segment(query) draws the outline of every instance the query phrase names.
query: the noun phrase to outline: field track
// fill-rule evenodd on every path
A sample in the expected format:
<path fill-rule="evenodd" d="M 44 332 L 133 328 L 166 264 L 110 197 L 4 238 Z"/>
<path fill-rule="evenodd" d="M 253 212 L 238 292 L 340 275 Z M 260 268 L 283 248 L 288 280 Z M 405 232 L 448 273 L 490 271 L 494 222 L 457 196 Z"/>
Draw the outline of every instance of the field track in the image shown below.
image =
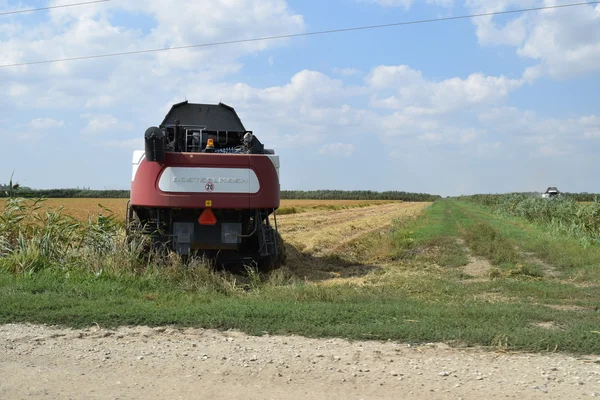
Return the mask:
<path fill-rule="evenodd" d="M 219 332 L 209 330 L 135 327 L 106 330 L 95 327 L 75 330 L 29 325 L 0 325 L 0 399 L 15 399 L 272 399 L 308 400 L 319 399 L 495 399 L 515 398 L 530 399 L 573 399 L 589 398 L 599 395 L 598 377 L 599 367 L 594 361 L 557 354 L 506 354 L 476 350 L 458 350 L 442 344 L 414 346 L 392 342 L 369 342 L 277 336 L 252 337 L 235 331 Z"/>

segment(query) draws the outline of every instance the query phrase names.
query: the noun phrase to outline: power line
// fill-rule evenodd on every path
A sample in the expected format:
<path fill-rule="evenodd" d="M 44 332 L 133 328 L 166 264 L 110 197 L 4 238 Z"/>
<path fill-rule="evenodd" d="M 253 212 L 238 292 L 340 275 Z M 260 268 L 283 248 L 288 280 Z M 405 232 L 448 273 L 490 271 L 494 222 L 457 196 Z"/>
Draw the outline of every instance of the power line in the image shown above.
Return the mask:
<path fill-rule="evenodd" d="M 44 64 L 71 61 L 102 58 L 149 53 L 193 48 L 210 47 L 222 45 L 246 43 L 250 42 L 270 40 L 337 33 L 400 26 L 446 21 L 497 15 L 520 13 L 562 8 L 589 5 L 600 4 L 600 1 L 591 1 L 578 3 L 513 10 L 483 13 L 459 16 L 436 18 L 393 23 L 346 28 L 290 34 L 246 39 L 224 41 L 190 45 L 132 51 L 83 56 L 37 61 L 0 65 L 0 68 L 16 67 L 21 66 Z"/>
<path fill-rule="evenodd" d="M 44 7 L 28 9 L 12 11 L 4 12 L 0 12 L 0 16 L 11 15 L 32 12 L 48 10 L 53 9 L 70 7 L 86 5 L 98 3 L 108 2 L 112 0 L 94 0 L 96 1 L 91 1 L 75 3 L 60 5 Z"/>

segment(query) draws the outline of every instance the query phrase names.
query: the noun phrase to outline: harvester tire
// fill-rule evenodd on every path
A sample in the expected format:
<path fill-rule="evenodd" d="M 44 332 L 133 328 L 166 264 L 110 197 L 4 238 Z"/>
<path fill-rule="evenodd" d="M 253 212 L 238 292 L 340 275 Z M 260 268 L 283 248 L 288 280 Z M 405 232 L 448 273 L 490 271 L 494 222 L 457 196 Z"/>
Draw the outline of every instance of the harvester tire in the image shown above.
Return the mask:
<path fill-rule="evenodd" d="M 277 261 L 280 267 L 287 264 L 286 263 L 287 259 L 287 255 L 285 243 L 283 239 L 279 233 L 277 233 L 278 253 L 277 257 Z"/>
<path fill-rule="evenodd" d="M 262 273 L 267 273 L 280 268 L 286 264 L 287 257 L 286 252 L 285 242 L 279 233 L 277 233 L 277 238 L 278 254 L 276 255 L 265 257 L 260 261 L 259 268 Z"/>
<path fill-rule="evenodd" d="M 144 227 L 137 214 L 132 210 L 128 208 L 125 230 L 125 238 L 127 246 L 133 248 L 134 245 L 138 254 L 142 259 L 147 259 L 152 250 L 152 245 L 151 241 L 145 233 Z"/>

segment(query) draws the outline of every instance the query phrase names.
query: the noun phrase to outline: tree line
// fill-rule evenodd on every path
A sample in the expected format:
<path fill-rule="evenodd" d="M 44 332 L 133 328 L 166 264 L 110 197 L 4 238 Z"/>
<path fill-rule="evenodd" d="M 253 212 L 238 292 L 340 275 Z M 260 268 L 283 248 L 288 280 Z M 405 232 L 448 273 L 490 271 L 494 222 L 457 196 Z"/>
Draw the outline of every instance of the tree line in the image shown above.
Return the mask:
<path fill-rule="evenodd" d="M 129 190 L 98 190 L 76 189 L 40 189 L 20 188 L 13 191 L 13 196 L 16 196 L 26 198 L 129 198 Z M 0 197 L 8 197 L 8 186 L 0 185 Z"/>
<path fill-rule="evenodd" d="M 333 200 L 399 200 L 413 202 L 434 201 L 438 199 L 442 196 L 423 193 L 415 193 L 400 191 L 385 191 L 383 192 L 369 191 L 318 190 L 314 191 L 285 190 L 281 192 L 281 199 Z M 37 190 L 29 188 L 20 188 L 13 191 L 13 196 L 29 198 L 130 198 L 130 190 L 99 190 L 77 189 L 51 189 Z M 8 185 L 0 185 L 0 197 L 9 197 Z"/>
<path fill-rule="evenodd" d="M 331 190 L 301 191 L 291 190 L 293 191 L 281 191 L 281 199 L 296 199 L 319 200 L 399 200 L 411 202 L 415 202 L 434 201 L 442 197 L 441 196 L 424 193 L 416 193 L 400 191 L 386 191 L 382 192 L 372 191 L 353 191 Z"/>

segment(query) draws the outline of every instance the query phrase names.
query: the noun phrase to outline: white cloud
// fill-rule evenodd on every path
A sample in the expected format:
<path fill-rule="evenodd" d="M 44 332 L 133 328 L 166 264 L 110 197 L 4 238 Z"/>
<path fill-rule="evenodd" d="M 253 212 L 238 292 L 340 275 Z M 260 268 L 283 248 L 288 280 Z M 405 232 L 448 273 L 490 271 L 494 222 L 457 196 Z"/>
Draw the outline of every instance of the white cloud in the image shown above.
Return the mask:
<path fill-rule="evenodd" d="M 420 71 L 416 71 L 405 65 L 398 66 L 379 66 L 374 69 L 367 78 L 368 86 L 390 94 L 383 97 L 379 95 L 373 97 L 371 104 L 375 107 L 406 110 L 410 114 L 423 115 L 447 112 L 469 106 L 495 103 L 507 97 L 509 93 L 523 85 L 524 81 L 520 79 L 510 79 L 503 76 L 497 77 L 474 73 L 464 79 L 457 77 L 436 82 L 424 79 Z"/>
<path fill-rule="evenodd" d="M 472 21 L 476 28 L 476 32 L 479 43 L 483 45 L 512 45 L 517 46 L 524 40 L 527 34 L 527 25 L 530 20 L 531 14 L 527 13 L 523 13 L 512 19 L 503 26 L 498 26 L 495 21 L 493 16 L 484 16 L 473 18 Z M 465 0 L 465 6 L 476 14 L 485 13 L 500 12 L 515 8 L 529 8 L 535 6 L 541 0 L 498 0 L 494 1 L 484 0 Z"/>
<path fill-rule="evenodd" d="M 600 138 L 600 117 L 593 115 L 588 116 L 580 117 L 579 122 L 582 126 L 583 133 L 584 137 L 592 139 L 596 138 Z"/>
<path fill-rule="evenodd" d="M 334 155 L 332 156 L 340 155 L 346 157 L 351 157 L 355 150 L 355 145 L 347 143 L 333 143 L 331 144 L 327 144 L 320 147 L 319 153 L 323 155 Z"/>
<path fill-rule="evenodd" d="M 28 93 L 29 88 L 25 85 L 12 82 L 7 87 L 6 94 L 11 97 L 19 97 L 24 95 Z"/>
<path fill-rule="evenodd" d="M 111 106 L 117 102 L 119 96 L 102 94 L 91 97 L 87 100 L 85 104 L 85 108 L 107 108 Z"/>
<path fill-rule="evenodd" d="M 10 35 L 0 37 L 0 64 L 6 64 L 71 57 L 206 43 L 217 41 L 302 32 L 305 28 L 303 17 L 289 9 L 285 0 L 267 0 L 259 2 L 248 0 L 216 0 L 211 2 L 209 13 L 204 2 L 183 2 L 176 7 L 162 0 L 139 1 L 124 0 L 81 7 L 62 8 L 49 11 L 50 19 L 36 24 L 22 24 L 17 31 L 12 30 Z M 132 104 L 128 100 L 149 101 L 139 97 L 139 93 L 155 92 L 160 87 L 184 86 L 190 75 L 208 80 L 215 79 L 240 70 L 239 58 L 269 48 L 276 48 L 286 44 L 288 40 L 273 40 L 118 57 L 49 64 L 43 67 L 35 66 L 0 69 L 0 82 L 11 82 L 7 92 L 20 104 L 32 107 L 73 107 L 104 108 L 121 104 Z M 148 19 L 155 25 L 146 32 L 120 25 L 113 16 L 124 14 Z M 43 93 L 31 100 L 27 93 Z M 59 3 L 54 0 L 49 4 Z"/>
<path fill-rule="evenodd" d="M 130 151 L 142 149 L 144 148 L 144 139 L 140 137 L 140 138 L 127 139 L 123 140 L 111 140 L 99 142 L 99 145 L 110 148 L 120 148 L 125 149 Z"/>
<path fill-rule="evenodd" d="M 500 107 L 480 114 L 479 120 L 489 131 L 498 136 L 502 135 L 506 139 L 518 146 L 524 145 L 532 149 L 533 153 L 544 155 L 561 155 L 579 152 L 583 153 L 594 152 L 594 147 L 589 147 L 583 140 L 596 138 L 595 134 L 600 131 L 600 117 L 592 115 L 570 118 L 558 118 L 541 116 L 534 112 L 519 110 L 513 107 Z"/>
<path fill-rule="evenodd" d="M 526 15 L 514 19 L 502 27 L 498 28 L 494 22 L 491 16 L 481 17 L 473 19 L 474 23 L 477 27 L 477 36 L 480 43 L 486 45 L 510 45 L 517 46 L 523 42 L 527 35 L 526 21 L 528 17 Z"/>
<path fill-rule="evenodd" d="M 336 74 L 346 77 L 358 75 L 362 72 L 361 71 L 357 69 L 353 68 L 334 68 L 333 72 Z"/>
<path fill-rule="evenodd" d="M 480 135 L 475 129 L 469 129 L 462 131 L 459 136 L 459 141 L 462 143 L 468 143 L 473 141 L 477 139 Z"/>
<path fill-rule="evenodd" d="M 412 69 L 406 65 L 389 66 L 378 66 L 373 69 L 367 78 L 367 83 L 374 88 L 385 88 L 391 85 L 396 86 L 405 86 L 417 84 L 422 80 L 422 76 L 421 72 Z"/>
<path fill-rule="evenodd" d="M 298 146 L 314 143 L 319 137 L 330 132 L 333 127 L 341 132 L 356 134 L 365 128 L 366 122 L 374 112 L 349 106 L 346 102 L 355 97 L 359 98 L 367 92 L 366 88 L 346 86 L 342 80 L 332 78 L 318 71 L 304 70 L 293 75 L 287 84 L 262 88 L 258 88 L 245 84 L 210 84 L 195 82 L 193 91 L 189 93 L 189 98 L 198 99 L 204 98 L 221 99 L 224 103 L 234 105 L 247 128 L 259 132 L 260 138 L 268 147 L 282 147 Z"/>
<path fill-rule="evenodd" d="M 108 114 L 106 115 L 99 115 L 94 117 L 90 117 L 89 121 L 83 130 L 83 132 L 93 134 L 102 133 L 110 131 L 115 129 L 120 125 L 120 121 L 112 115 Z"/>
<path fill-rule="evenodd" d="M 477 145 L 477 152 L 480 156 L 484 156 L 489 155 L 495 153 L 500 150 L 504 147 L 503 143 L 499 142 L 493 142 L 489 143 L 481 143 Z"/>
<path fill-rule="evenodd" d="M 223 102 L 234 105 L 247 127 L 254 130 L 268 147 L 284 148 L 314 145 L 333 132 L 356 141 L 343 143 L 356 145 L 360 137 L 369 134 L 373 138 L 381 140 L 391 153 L 406 140 L 449 144 L 476 149 L 481 140 L 488 142 L 486 125 L 478 126 L 455 117 L 458 112 L 472 115 L 475 123 L 477 110 L 501 103 L 510 91 L 519 86 L 520 82 L 501 77 L 488 77 L 476 74 L 464 79 L 456 78 L 437 82 L 428 80 L 420 72 L 405 66 L 381 66 L 375 68 L 365 80 L 364 86 L 352 86 L 317 71 L 305 70 L 296 73 L 287 84 L 263 88 L 256 88 L 246 84 L 198 84 L 190 98 L 211 97 L 224 98 Z M 377 109 L 348 105 L 352 103 L 378 102 L 391 90 L 397 103 Z M 320 151 L 333 151 L 329 146 Z M 341 147 L 335 148 L 339 151 L 350 149 Z"/>
<path fill-rule="evenodd" d="M 598 128 L 596 129 L 586 130 L 584 133 L 584 137 L 589 138 L 600 138 L 600 128 Z"/>
<path fill-rule="evenodd" d="M 422 135 L 418 138 L 421 140 L 432 142 L 437 142 L 437 143 L 441 142 L 443 138 L 442 135 L 435 133 L 426 133 Z"/>
<path fill-rule="evenodd" d="M 581 6 L 546 10 L 534 13 L 529 13 L 511 18 L 505 24 L 496 24 L 496 17 L 482 17 L 473 19 L 480 45 L 510 45 L 517 48 L 517 54 L 527 59 L 536 60 L 538 65 L 527 68 L 523 77 L 530 82 L 544 75 L 561 78 L 584 74 L 600 70 L 600 5 L 583 5 Z M 516 6 L 523 8 L 567 4 L 563 1 L 549 0 L 504 0 L 491 2 L 486 0 L 467 0 L 465 5 L 475 12 L 483 12 L 504 11 Z"/>
<path fill-rule="evenodd" d="M 44 130 L 60 128 L 65 126 L 64 121 L 58 121 L 54 119 L 50 118 L 38 118 L 30 121 L 29 125 L 32 129 L 39 130 Z"/>
<path fill-rule="evenodd" d="M 388 7 L 402 7 L 406 9 L 409 9 L 413 3 L 420 1 L 418 0 L 360 0 L 358 1 L 375 3 L 381 6 Z M 448 7 L 452 7 L 454 0 L 425 0 L 424 2 L 427 4 L 431 4 L 439 6 Z"/>
<path fill-rule="evenodd" d="M 395 6 L 395 7 L 399 6 L 403 7 L 407 9 L 411 6 L 414 0 L 364 0 L 362 1 L 367 1 L 378 4 L 379 5 L 387 7 Z"/>

